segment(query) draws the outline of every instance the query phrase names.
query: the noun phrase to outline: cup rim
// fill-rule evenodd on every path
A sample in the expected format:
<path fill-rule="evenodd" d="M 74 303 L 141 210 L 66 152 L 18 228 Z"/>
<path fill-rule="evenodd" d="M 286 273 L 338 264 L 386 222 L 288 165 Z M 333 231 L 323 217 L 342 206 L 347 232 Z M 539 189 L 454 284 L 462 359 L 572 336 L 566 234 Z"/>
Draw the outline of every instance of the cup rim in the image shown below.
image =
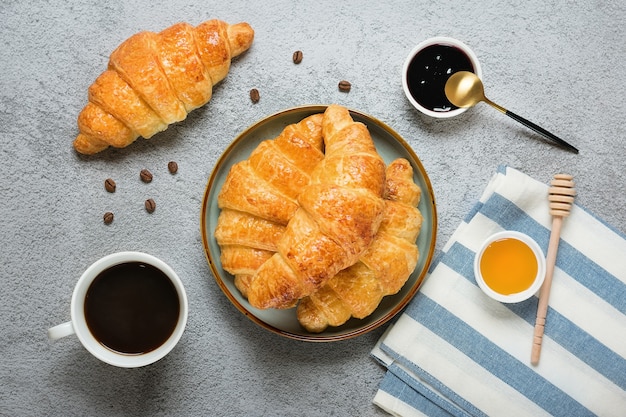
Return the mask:
<path fill-rule="evenodd" d="M 154 256 L 142 252 L 124 251 L 104 256 L 93 263 L 85 270 L 74 287 L 71 302 L 71 321 L 76 335 L 84 347 L 94 356 L 104 362 L 118 367 L 133 368 L 149 365 L 163 358 L 175 347 L 182 336 L 188 319 L 188 302 L 185 290 L 181 280 L 176 273 L 168 264 Z M 91 333 L 87 325 L 84 314 L 84 301 L 88 288 L 99 273 L 110 267 L 127 262 L 143 262 L 156 267 L 166 274 L 176 289 L 179 298 L 180 308 L 179 318 L 173 333 L 164 344 L 153 350 L 144 354 L 125 354 L 116 352 L 102 345 Z"/>
<path fill-rule="evenodd" d="M 471 48 L 460 40 L 446 36 L 436 36 L 424 40 L 415 46 L 408 55 L 404 62 L 402 70 L 402 85 L 405 95 L 414 108 L 425 114 L 434 118 L 444 119 L 454 117 L 463 113 L 469 108 L 459 108 L 445 112 L 438 112 L 425 108 L 415 100 L 411 94 L 408 86 L 407 75 L 409 66 L 414 57 L 422 50 L 429 46 L 439 44 L 443 45 L 454 46 L 466 53 L 474 67 L 474 72 L 482 81 L 482 70 L 478 58 Z"/>
<path fill-rule="evenodd" d="M 544 254 L 538 243 L 528 235 L 521 232 L 505 230 L 493 234 L 486 239 L 481 245 L 474 258 L 474 273 L 476 281 L 481 290 L 492 299 L 505 303 L 518 303 L 529 299 L 538 292 L 545 279 L 546 263 Z M 536 258 L 538 267 L 536 276 L 529 288 L 520 292 L 508 295 L 500 294 L 489 287 L 485 282 L 480 271 L 480 261 L 485 250 L 489 245 L 495 241 L 504 238 L 511 238 L 516 239 L 526 244 L 532 251 Z"/>

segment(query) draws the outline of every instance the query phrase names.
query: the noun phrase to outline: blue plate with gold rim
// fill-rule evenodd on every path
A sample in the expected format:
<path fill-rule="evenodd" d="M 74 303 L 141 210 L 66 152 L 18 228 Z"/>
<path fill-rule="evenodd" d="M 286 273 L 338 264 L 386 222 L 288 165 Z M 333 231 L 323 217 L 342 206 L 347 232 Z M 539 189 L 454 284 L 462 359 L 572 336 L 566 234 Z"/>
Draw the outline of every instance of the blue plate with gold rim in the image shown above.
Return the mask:
<path fill-rule="evenodd" d="M 217 196 L 232 165 L 248 158 L 252 151 L 264 140 L 275 138 L 287 126 L 313 114 L 323 113 L 327 106 L 321 105 L 314 105 L 288 109 L 264 118 L 244 131 L 232 142 L 219 159 L 209 179 L 205 189 L 201 212 L 200 225 L 203 245 L 207 260 L 218 285 L 234 306 L 255 323 L 268 330 L 285 337 L 312 342 L 324 342 L 348 339 L 369 332 L 387 322 L 401 311 L 417 292 L 423 281 L 434 254 L 437 226 L 436 207 L 432 187 L 426 171 L 415 153 L 402 137 L 381 121 L 357 111 L 350 110 L 353 119 L 363 123 L 367 126 L 378 152 L 387 164 L 400 157 L 407 159 L 412 165 L 414 172 L 414 181 L 422 190 L 421 200 L 418 207 L 423 217 L 423 223 L 417 242 L 420 254 L 417 266 L 403 287 L 397 294 L 384 297 L 377 309 L 369 316 L 363 319 L 351 319 L 340 327 L 330 327 L 322 333 L 310 333 L 301 327 L 297 319 L 295 309 L 281 310 L 274 309 L 262 310 L 252 307 L 234 286 L 234 277 L 223 270 L 220 260 L 220 249 L 215 239 L 214 234 L 220 210 L 217 205 Z"/>

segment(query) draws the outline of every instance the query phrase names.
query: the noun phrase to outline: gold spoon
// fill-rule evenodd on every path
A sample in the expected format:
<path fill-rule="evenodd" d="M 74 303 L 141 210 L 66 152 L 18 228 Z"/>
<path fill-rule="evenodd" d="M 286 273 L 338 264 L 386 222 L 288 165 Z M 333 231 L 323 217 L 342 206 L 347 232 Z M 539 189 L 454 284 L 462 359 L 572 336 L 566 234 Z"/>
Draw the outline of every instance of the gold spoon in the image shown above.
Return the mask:
<path fill-rule="evenodd" d="M 446 83 L 445 88 L 445 93 L 449 101 L 457 107 L 471 107 L 482 101 L 490 105 L 499 111 L 510 117 L 529 128 L 573 152 L 578 153 L 578 149 L 539 126 L 523 118 L 495 103 L 490 100 L 485 96 L 482 82 L 474 73 L 466 71 L 460 71 L 453 74 Z"/>

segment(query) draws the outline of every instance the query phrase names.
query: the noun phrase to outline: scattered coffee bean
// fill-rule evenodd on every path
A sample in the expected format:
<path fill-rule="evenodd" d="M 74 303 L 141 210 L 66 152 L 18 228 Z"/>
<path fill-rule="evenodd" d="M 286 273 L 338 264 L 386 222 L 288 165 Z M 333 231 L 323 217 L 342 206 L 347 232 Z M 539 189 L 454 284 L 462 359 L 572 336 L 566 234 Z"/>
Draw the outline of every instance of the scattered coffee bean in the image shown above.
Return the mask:
<path fill-rule="evenodd" d="M 114 218 L 114 214 L 111 212 L 106 212 L 103 217 L 103 220 L 106 225 L 107 223 L 107 225 L 112 223 Z"/>
<path fill-rule="evenodd" d="M 106 179 L 104 185 L 107 192 L 111 193 L 115 192 L 116 188 L 116 184 L 114 180 L 110 178 Z"/>
<path fill-rule="evenodd" d="M 147 199 L 145 202 L 145 208 L 148 213 L 152 213 L 155 211 L 156 205 L 155 201 L 152 199 Z"/>
<path fill-rule="evenodd" d="M 152 181 L 153 177 L 153 176 L 150 171 L 146 169 L 142 169 L 140 173 L 140 177 L 142 181 L 146 183 L 150 183 Z"/>
<path fill-rule="evenodd" d="M 338 87 L 341 92 L 349 92 L 351 89 L 351 83 L 345 80 L 343 80 L 339 82 Z"/>
<path fill-rule="evenodd" d="M 258 90 L 255 88 L 254 88 L 250 90 L 250 98 L 253 104 L 254 103 L 258 103 L 260 99 L 260 95 Z"/>
<path fill-rule="evenodd" d="M 298 50 L 293 53 L 293 60 L 294 64 L 299 64 L 301 63 L 303 58 L 303 54 L 302 51 Z"/>
<path fill-rule="evenodd" d="M 171 174 L 173 174 L 177 173 L 178 169 L 178 164 L 174 161 L 170 161 L 168 164 L 168 169 Z"/>

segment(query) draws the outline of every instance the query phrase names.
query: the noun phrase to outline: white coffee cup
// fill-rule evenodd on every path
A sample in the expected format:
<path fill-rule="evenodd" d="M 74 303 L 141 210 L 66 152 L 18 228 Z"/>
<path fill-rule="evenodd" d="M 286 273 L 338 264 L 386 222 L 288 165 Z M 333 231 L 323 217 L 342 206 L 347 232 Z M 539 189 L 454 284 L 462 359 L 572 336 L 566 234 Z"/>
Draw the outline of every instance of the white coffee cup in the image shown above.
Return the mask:
<path fill-rule="evenodd" d="M 184 332 L 188 315 L 188 305 L 186 293 L 181 280 L 170 266 L 156 257 L 140 252 L 119 252 L 104 257 L 92 264 L 82 275 L 78 281 L 73 292 L 70 308 L 71 320 L 48 329 L 48 336 L 50 340 L 56 340 L 70 335 L 75 334 L 86 349 L 97 358 L 109 364 L 120 367 L 129 368 L 139 367 L 151 364 L 163 358 L 175 347 Z M 89 328 L 85 313 L 85 302 L 89 288 L 96 278 L 100 276 L 103 272 L 128 263 L 146 264 L 157 269 L 167 277 L 175 289 L 178 299 L 178 317 L 171 333 L 167 339 L 157 347 L 144 353 L 122 353 L 108 347 L 97 339 Z"/>

